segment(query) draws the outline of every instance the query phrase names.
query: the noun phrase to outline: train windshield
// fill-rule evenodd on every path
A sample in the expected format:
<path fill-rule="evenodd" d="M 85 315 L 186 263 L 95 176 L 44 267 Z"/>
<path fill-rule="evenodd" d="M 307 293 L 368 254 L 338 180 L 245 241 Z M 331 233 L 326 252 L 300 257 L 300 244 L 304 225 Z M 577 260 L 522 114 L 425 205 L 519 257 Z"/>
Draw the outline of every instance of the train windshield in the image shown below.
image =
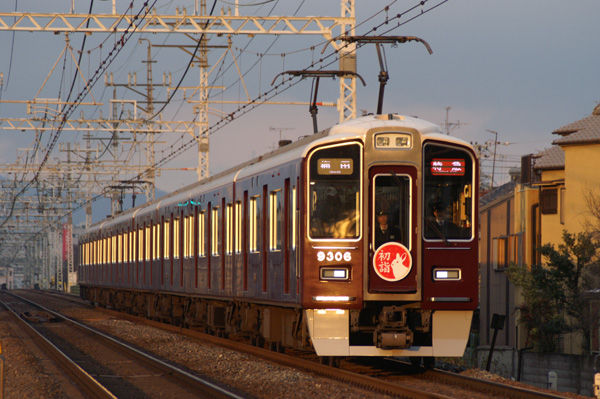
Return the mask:
<path fill-rule="evenodd" d="M 423 168 L 424 180 L 424 239 L 443 240 L 451 240 L 456 239 L 463 240 L 472 238 L 473 232 L 473 204 L 472 200 L 473 182 L 473 161 L 471 156 L 467 151 L 442 145 L 426 144 L 424 150 L 424 164 Z"/>
<path fill-rule="evenodd" d="M 309 236 L 314 239 L 355 239 L 359 237 L 360 231 L 360 191 L 361 165 L 360 146 L 356 144 L 346 144 L 323 148 L 316 151 L 311 155 L 309 162 L 309 211 Z"/>

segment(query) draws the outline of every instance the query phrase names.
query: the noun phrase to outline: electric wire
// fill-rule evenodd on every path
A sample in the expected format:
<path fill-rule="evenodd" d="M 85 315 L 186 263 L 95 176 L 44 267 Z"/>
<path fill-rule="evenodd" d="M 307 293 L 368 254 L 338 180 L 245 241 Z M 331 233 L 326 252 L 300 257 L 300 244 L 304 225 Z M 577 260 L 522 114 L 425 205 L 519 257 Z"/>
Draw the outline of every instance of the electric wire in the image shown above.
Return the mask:
<path fill-rule="evenodd" d="M 214 134 L 237 118 L 249 112 L 270 99 L 284 92 L 299 83 L 302 79 L 298 79 L 293 83 L 294 77 L 289 78 L 283 78 L 281 83 L 277 84 L 272 88 L 260 94 L 248 104 L 244 104 L 215 123 L 207 129 L 206 133 L 210 135 Z M 194 144 L 196 139 L 193 138 L 158 161 L 148 169 L 137 176 L 137 179 L 153 168 L 159 167 L 169 161 L 182 152 L 186 151 Z M 325 60 L 331 57 L 338 54 L 340 50 L 349 45 L 348 42 L 332 53 L 320 58 L 318 61 L 313 61 L 309 67 L 305 68 L 307 70 L 319 64 L 324 64 L 319 68 L 321 69 L 325 68 L 338 60 L 339 57 L 324 65 Z M 397 15 L 374 27 L 371 31 L 375 31 L 380 27 L 387 24 L 395 19 L 399 19 L 419 6 L 425 4 L 429 0 L 424 0 L 419 3 L 419 5 L 412 7 L 404 12 Z M 397 26 L 391 28 L 387 32 L 391 31 L 409 22 L 447 2 L 449 0 L 444 0 L 439 3 L 426 10 L 421 10 L 421 13 L 407 20 L 402 23 L 398 22 Z M 94 202 L 98 199 L 103 197 L 103 193 L 95 196 L 72 209 L 62 216 L 63 218 L 82 208 L 89 203 Z M 36 235 L 44 231 L 48 226 L 37 232 Z M 361 43 L 356 43 L 357 48 L 361 47 Z M 8 218 L 0 225 L 1 228 L 6 222 Z M 283 87 L 285 83 L 287 86 Z"/>
<path fill-rule="evenodd" d="M 11 206 L 8 214 L 0 224 L 0 229 L 4 226 L 12 216 L 17 199 L 32 186 L 33 182 L 37 182 L 45 164 L 46 164 L 53 149 L 68 118 L 71 114 L 100 78 L 103 72 L 107 69 L 124 47 L 125 44 L 137 29 L 136 21 L 141 23 L 152 9 L 157 0 L 154 0 L 151 6 L 148 6 L 149 1 L 147 0 L 139 11 L 132 19 L 129 25 L 115 44 L 105 59 L 104 59 L 73 102 L 67 106 L 65 111 L 60 114 L 60 122 L 49 144 L 45 154 L 33 178 L 14 195 L 11 201 Z M 135 0 L 133 0 L 130 4 L 127 10 L 132 9 Z"/>
<path fill-rule="evenodd" d="M 286 78 L 282 78 L 282 82 L 254 98 L 250 103 L 241 105 L 235 110 L 219 120 L 207 129 L 208 136 L 214 134 L 234 120 L 254 109 L 275 96 L 278 95 L 299 83 L 302 79 L 297 79 L 295 83 L 291 83 L 296 77 L 292 77 Z M 403 22 L 399 21 L 402 17 L 427 3 L 430 0 L 423 0 L 414 6 L 401 13 L 397 14 L 372 28 L 369 32 L 375 32 L 381 27 L 388 24 L 394 20 L 398 20 L 398 24 L 385 32 L 387 33 L 423 15 L 424 15 L 448 1 L 444 0 L 429 8 L 423 10 L 415 16 Z M 152 168 L 160 167 L 178 155 L 192 147 L 196 143 L 196 138 L 192 138 L 155 163 Z M 339 48 L 309 65 L 305 70 L 309 70 L 318 64 L 322 64 L 327 58 L 335 57 L 333 60 L 323 65 L 319 69 L 321 70 L 334 63 L 340 59 L 337 56 L 342 49 L 351 45 L 351 43 L 346 43 Z M 365 43 L 356 43 L 357 48 L 362 47 Z M 139 174 L 136 178 L 138 178 L 149 171 L 149 169 L 144 172 Z M 289 83 L 287 87 L 283 87 L 283 85 Z"/>
<path fill-rule="evenodd" d="M 163 104 L 160 109 L 147 119 L 152 120 L 158 116 L 166 107 L 170 102 L 179 89 L 189 70 L 204 39 L 206 33 L 202 33 L 199 39 L 191 57 L 180 79 L 175 88 L 167 99 Z M 214 0 L 210 11 L 208 16 L 212 16 L 217 2 L 217 0 Z M 208 25 L 209 21 L 207 20 L 204 25 L 204 30 Z"/>

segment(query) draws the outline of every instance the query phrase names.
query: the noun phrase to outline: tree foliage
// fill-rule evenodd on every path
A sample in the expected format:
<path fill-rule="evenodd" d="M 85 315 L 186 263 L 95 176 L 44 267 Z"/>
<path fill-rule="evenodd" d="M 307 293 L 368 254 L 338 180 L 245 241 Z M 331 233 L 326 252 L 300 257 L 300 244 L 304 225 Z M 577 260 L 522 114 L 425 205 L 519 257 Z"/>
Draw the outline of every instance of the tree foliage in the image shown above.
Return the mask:
<path fill-rule="evenodd" d="M 520 307 L 521 314 L 520 320 L 528 331 L 528 339 L 538 352 L 557 352 L 558 339 L 562 333 L 580 332 L 583 339 L 582 350 L 587 351 L 590 345 L 589 336 L 592 316 L 583 296 L 585 290 L 589 288 L 593 270 L 597 270 L 596 253 L 598 246 L 590 232 L 574 234 L 563 231 L 562 242 L 557 248 L 549 243 L 539 249 L 545 260 L 545 265 L 534 265 L 529 269 L 513 265 L 508 268 L 509 279 L 517 286 L 522 288 L 523 303 Z"/>

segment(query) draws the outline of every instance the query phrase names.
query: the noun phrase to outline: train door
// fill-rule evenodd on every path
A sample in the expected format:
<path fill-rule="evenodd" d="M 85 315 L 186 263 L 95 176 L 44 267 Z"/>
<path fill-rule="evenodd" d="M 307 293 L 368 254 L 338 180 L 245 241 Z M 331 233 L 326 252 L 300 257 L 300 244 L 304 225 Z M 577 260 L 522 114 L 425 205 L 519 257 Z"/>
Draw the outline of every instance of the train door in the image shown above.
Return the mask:
<path fill-rule="evenodd" d="M 369 174 L 370 185 L 369 190 L 369 259 L 368 286 L 369 292 L 412 293 L 416 292 L 418 288 L 417 280 L 418 272 L 417 266 L 415 225 L 416 221 L 416 169 L 412 167 L 400 166 L 377 166 L 371 168 Z"/>

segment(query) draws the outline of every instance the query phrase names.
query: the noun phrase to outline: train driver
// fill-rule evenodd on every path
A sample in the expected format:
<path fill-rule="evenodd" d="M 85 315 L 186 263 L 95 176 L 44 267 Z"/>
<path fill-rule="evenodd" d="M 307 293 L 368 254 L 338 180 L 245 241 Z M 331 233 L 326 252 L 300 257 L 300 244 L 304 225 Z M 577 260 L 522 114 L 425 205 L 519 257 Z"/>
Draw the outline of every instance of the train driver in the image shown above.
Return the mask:
<path fill-rule="evenodd" d="M 386 208 L 381 208 L 376 212 L 376 216 L 377 224 L 375 231 L 375 244 L 376 248 L 387 242 L 392 241 L 401 241 L 401 237 L 398 229 L 394 226 L 389 223 L 389 213 Z"/>

